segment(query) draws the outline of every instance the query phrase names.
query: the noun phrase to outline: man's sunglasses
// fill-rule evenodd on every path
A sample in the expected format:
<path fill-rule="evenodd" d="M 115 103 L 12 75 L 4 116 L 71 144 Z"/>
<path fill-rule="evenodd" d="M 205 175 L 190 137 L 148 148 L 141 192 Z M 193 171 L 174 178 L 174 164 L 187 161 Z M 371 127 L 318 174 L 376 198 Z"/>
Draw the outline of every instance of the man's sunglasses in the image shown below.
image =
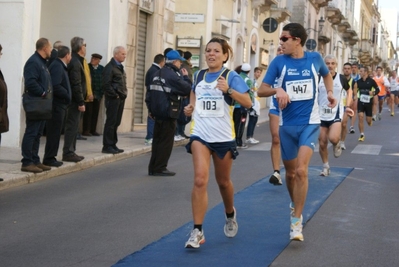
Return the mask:
<path fill-rule="evenodd" d="M 285 42 L 290 38 L 294 39 L 294 40 L 298 37 L 288 36 L 282 36 L 284 37 L 280 37 L 280 41 Z"/>

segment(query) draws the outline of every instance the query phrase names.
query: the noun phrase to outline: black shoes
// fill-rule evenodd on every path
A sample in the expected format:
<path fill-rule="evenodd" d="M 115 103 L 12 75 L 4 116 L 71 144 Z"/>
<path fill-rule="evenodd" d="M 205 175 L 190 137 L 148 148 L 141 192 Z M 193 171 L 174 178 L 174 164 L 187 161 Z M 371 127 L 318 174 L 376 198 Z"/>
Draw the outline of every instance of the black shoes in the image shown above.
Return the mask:
<path fill-rule="evenodd" d="M 78 156 L 78 155 L 74 153 L 69 153 L 71 154 L 63 155 L 62 161 L 71 162 L 75 162 L 75 163 L 83 160 L 85 158 L 82 156 Z"/>
<path fill-rule="evenodd" d="M 122 153 L 125 151 L 122 149 L 120 149 L 115 145 L 106 147 L 104 146 L 102 149 L 102 153 L 111 154 L 115 154 Z"/>
<path fill-rule="evenodd" d="M 115 149 L 112 147 L 103 147 L 102 152 L 102 153 L 109 154 L 116 154 L 121 153 L 120 151 Z"/>
<path fill-rule="evenodd" d="M 63 162 L 62 162 L 55 160 L 54 161 L 44 162 L 42 163 L 45 165 L 53 167 L 59 167 L 63 165 Z"/>
<path fill-rule="evenodd" d="M 177 173 L 167 170 L 168 169 L 158 172 L 149 172 L 149 175 L 152 176 L 173 176 Z"/>
<path fill-rule="evenodd" d="M 123 149 L 119 149 L 116 145 L 112 147 L 120 153 L 123 153 L 125 151 Z"/>

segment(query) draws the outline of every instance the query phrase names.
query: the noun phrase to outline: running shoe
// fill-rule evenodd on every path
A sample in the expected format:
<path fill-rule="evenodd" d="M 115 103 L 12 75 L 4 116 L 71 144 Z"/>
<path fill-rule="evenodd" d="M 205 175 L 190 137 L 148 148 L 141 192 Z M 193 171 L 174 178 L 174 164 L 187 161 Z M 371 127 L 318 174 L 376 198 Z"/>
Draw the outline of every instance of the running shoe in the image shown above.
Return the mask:
<path fill-rule="evenodd" d="M 151 145 L 152 143 L 152 138 L 150 139 L 145 139 L 145 145 Z"/>
<path fill-rule="evenodd" d="M 271 176 L 269 180 L 269 184 L 270 183 L 274 185 L 282 185 L 281 175 L 277 172 L 275 171 Z"/>
<path fill-rule="evenodd" d="M 292 202 L 291 201 L 289 205 L 290 211 L 290 218 L 291 222 L 294 216 L 295 209 L 294 208 L 294 203 Z M 300 218 L 301 222 L 303 222 L 303 218 L 302 213 Z"/>
<path fill-rule="evenodd" d="M 373 115 L 372 117 L 372 121 L 376 121 L 376 115 Z"/>
<path fill-rule="evenodd" d="M 381 120 L 381 113 L 378 114 L 378 119 Z"/>
<path fill-rule="evenodd" d="M 236 219 L 236 215 L 237 213 L 235 207 L 234 210 L 234 217 L 228 219 L 226 215 L 226 222 L 224 228 L 224 232 L 226 236 L 231 238 L 235 236 L 237 234 L 238 230 L 238 224 Z"/>
<path fill-rule="evenodd" d="M 302 232 L 302 220 L 298 221 L 295 224 L 291 223 L 290 229 L 291 227 L 290 234 L 290 238 L 291 240 L 300 241 L 304 241 L 304 238 Z"/>
<path fill-rule="evenodd" d="M 340 144 L 342 150 L 346 150 L 346 147 L 344 142 L 342 140 Z"/>
<path fill-rule="evenodd" d="M 246 140 L 246 143 L 251 144 L 258 144 L 259 142 L 259 141 L 253 138 L 250 138 Z"/>
<path fill-rule="evenodd" d="M 339 143 L 333 147 L 334 155 L 335 158 L 337 158 L 341 156 L 342 152 L 341 146 Z"/>
<path fill-rule="evenodd" d="M 186 139 L 180 135 L 175 135 L 174 137 L 174 141 L 176 142 Z"/>
<path fill-rule="evenodd" d="M 322 172 L 321 170 L 320 176 L 325 176 L 323 177 L 329 176 L 330 172 L 330 168 L 328 167 L 323 167 Z"/>
<path fill-rule="evenodd" d="M 358 141 L 363 142 L 365 140 L 365 136 L 363 134 L 361 135 L 360 136 L 358 140 Z"/>
<path fill-rule="evenodd" d="M 196 228 L 191 231 L 190 236 L 188 240 L 185 244 L 185 248 L 199 248 L 200 246 L 201 245 L 205 243 L 205 239 L 204 232 L 202 231 L 200 231 Z"/>
<path fill-rule="evenodd" d="M 242 146 L 237 146 L 237 148 L 245 149 L 248 148 L 248 145 L 244 144 L 240 145 Z"/>
<path fill-rule="evenodd" d="M 394 112 L 392 112 L 390 116 L 394 117 L 392 116 L 394 116 Z"/>
<path fill-rule="evenodd" d="M 351 126 L 350 129 L 349 133 L 352 134 L 356 133 L 355 132 L 355 130 L 353 126 Z"/>

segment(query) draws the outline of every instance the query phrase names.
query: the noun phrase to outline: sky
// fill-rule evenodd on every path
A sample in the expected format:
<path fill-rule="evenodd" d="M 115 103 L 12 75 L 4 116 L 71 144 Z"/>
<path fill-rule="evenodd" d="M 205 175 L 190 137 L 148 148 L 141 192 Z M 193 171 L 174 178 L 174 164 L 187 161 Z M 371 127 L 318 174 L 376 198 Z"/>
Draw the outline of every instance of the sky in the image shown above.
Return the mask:
<path fill-rule="evenodd" d="M 396 8 L 398 12 L 399 10 L 399 1 L 393 0 L 378 0 L 378 6 L 382 8 Z"/>

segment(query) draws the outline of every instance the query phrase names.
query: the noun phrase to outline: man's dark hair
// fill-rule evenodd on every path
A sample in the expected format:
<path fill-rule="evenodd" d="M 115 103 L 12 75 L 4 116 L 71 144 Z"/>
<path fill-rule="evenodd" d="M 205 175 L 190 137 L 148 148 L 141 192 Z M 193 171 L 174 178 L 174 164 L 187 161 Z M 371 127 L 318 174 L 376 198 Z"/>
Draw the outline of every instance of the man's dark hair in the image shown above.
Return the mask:
<path fill-rule="evenodd" d="M 351 67 L 352 67 L 352 64 L 348 62 L 347 62 L 343 64 L 345 65 L 343 66 L 347 66 L 347 65 Z"/>
<path fill-rule="evenodd" d="M 166 48 L 163 53 L 164 57 L 166 57 L 166 54 L 172 50 L 174 49 L 172 48 Z"/>
<path fill-rule="evenodd" d="M 382 71 L 382 67 L 380 66 L 378 66 L 377 65 L 376 70 L 381 69 Z"/>
<path fill-rule="evenodd" d="M 283 31 L 288 31 L 292 37 L 300 38 L 301 40 L 301 44 L 302 48 L 304 46 L 308 36 L 305 29 L 301 24 L 297 23 L 289 23 L 283 27 Z"/>
<path fill-rule="evenodd" d="M 162 62 L 162 60 L 163 62 L 165 58 L 164 55 L 160 54 L 157 54 L 154 58 L 154 63 L 158 64 Z"/>
<path fill-rule="evenodd" d="M 360 66 L 359 70 L 360 69 L 363 68 L 365 72 L 369 73 L 369 68 L 366 66 Z"/>
<path fill-rule="evenodd" d="M 261 71 L 263 70 L 259 67 L 255 67 L 254 69 L 254 73 L 255 72 L 259 70 Z"/>
<path fill-rule="evenodd" d="M 41 50 L 47 46 L 48 44 L 49 46 L 49 40 L 46 38 L 41 38 L 37 40 L 36 45 L 36 50 Z"/>
<path fill-rule="evenodd" d="M 65 46 L 59 46 L 58 49 L 58 54 L 57 52 L 58 58 L 63 58 L 68 54 L 70 54 L 70 50 L 69 47 Z"/>
<path fill-rule="evenodd" d="M 189 51 L 185 51 L 183 57 L 187 60 L 188 60 L 192 57 L 192 53 Z"/>

